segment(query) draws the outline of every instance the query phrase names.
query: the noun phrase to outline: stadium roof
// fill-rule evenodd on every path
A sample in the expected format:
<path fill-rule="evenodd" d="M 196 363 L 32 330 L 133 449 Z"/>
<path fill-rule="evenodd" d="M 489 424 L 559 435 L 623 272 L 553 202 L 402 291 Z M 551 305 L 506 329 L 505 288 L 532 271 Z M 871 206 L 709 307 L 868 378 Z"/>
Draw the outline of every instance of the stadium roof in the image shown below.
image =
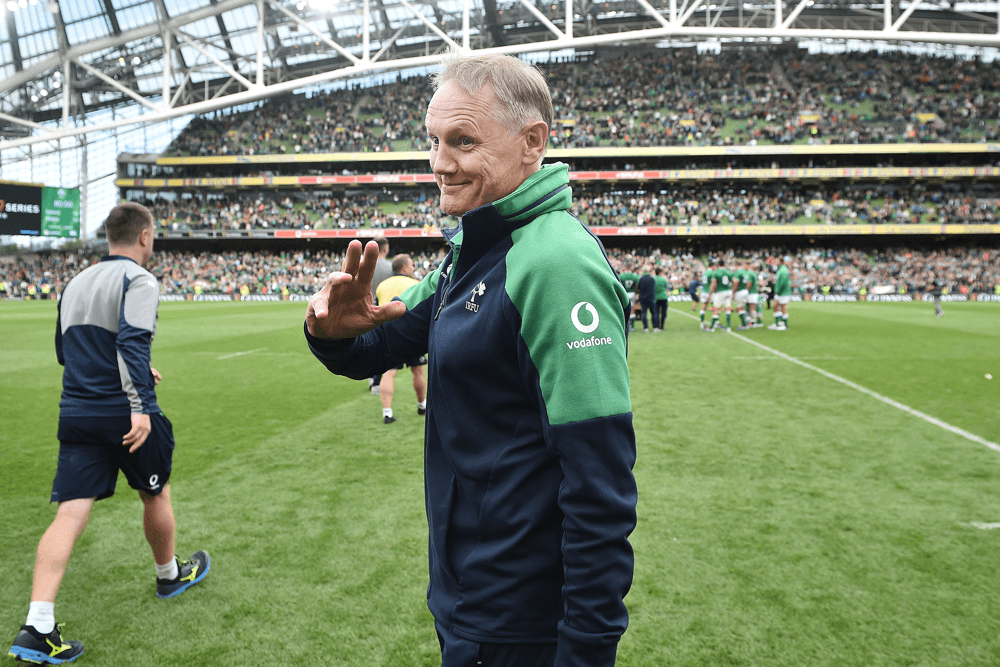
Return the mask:
<path fill-rule="evenodd" d="M 0 150 L 135 123 L 150 123 L 252 101 L 341 78 L 435 63 L 446 50 L 518 52 L 592 48 L 634 41 L 677 42 L 711 39 L 754 41 L 824 39 L 927 43 L 998 47 L 997 3 L 950 7 L 945 0 L 922 0 L 888 5 L 827 0 L 795 0 L 791 3 L 725 0 L 375 0 L 0 0 Z M 95 115 L 100 110 L 128 108 L 129 112 Z"/>

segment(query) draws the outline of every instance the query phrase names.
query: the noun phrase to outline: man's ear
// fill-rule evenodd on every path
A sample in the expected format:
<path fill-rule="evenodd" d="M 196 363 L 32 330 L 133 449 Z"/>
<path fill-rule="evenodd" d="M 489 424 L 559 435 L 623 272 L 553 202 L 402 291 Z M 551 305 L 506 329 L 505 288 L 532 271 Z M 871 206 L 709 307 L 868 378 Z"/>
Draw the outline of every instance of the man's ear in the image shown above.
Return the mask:
<path fill-rule="evenodd" d="M 522 163 L 526 165 L 534 165 L 539 163 L 544 155 L 547 145 L 548 131 L 548 127 L 544 121 L 540 120 L 526 126 L 523 131 L 524 139 L 524 153 L 522 157 Z"/>

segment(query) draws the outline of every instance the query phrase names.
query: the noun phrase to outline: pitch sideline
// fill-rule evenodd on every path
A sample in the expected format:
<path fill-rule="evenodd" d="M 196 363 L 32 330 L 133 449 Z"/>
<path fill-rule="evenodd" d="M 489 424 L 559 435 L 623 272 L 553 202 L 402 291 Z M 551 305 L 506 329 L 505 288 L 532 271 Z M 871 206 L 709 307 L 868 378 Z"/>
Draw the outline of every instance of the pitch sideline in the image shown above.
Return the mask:
<path fill-rule="evenodd" d="M 812 365 L 734 332 L 728 332 L 733 336 L 741 340 L 756 346 L 774 355 L 815 372 L 919 418 L 923 420 L 976 443 L 980 444 L 1000 453 L 1000 445 L 929 415 L 864 387 L 853 382 Z M 670 309 L 692 319 L 698 320 L 698 317 L 678 309 L 672 308 Z"/>

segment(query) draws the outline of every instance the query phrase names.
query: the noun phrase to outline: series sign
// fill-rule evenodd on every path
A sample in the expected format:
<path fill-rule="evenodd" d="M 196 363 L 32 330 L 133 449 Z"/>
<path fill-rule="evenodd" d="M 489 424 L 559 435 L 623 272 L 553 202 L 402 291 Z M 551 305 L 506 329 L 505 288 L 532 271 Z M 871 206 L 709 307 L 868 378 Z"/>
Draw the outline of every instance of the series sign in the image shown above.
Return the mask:
<path fill-rule="evenodd" d="M 4 183 L 0 182 L 0 235 L 18 235 L 78 238 L 80 233 L 80 190 L 75 188 L 57 188 L 29 185 Z"/>

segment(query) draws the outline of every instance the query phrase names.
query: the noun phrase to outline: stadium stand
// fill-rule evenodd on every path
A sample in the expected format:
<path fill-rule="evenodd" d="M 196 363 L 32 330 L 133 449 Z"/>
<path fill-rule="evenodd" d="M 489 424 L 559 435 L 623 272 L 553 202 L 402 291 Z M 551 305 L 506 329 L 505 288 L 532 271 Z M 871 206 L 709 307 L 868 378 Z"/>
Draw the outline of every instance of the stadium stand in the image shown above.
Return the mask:
<path fill-rule="evenodd" d="M 723 50 L 720 54 L 696 53 L 691 49 L 651 50 L 616 58 L 585 56 L 570 62 L 543 64 L 553 88 L 557 123 L 551 138 L 553 148 L 581 148 L 601 146 L 681 146 L 791 144 L 920 143 L 996 141 L 1000 111 L 1000 64 L 893 53 L 874 59 L 865 53 L 813 54 L 798 48 L 761 47 Z M 413 77 L 377 87 L 363 87 L 269 100 L 250 110 L 199 117 L 168 147 L 167 155 L 223 156 L 296 153 L 418 151 L 427 149 L 421 122 L 431 90 L 423 78 Z"/>
<path fill-rule="evenodd" d="M 905 295 L 936 289 L 955 295 L 1000 295 L 1000 250 L 980 247 L 936 249 L 892 248 L 881 249 L 769 247 L 721 252 L 725 258 L 743 257 L 762 263 L 769 255 L 790 255 L 794 291 L 801 294 L 867 294 L 877 287 L 881 293 Z M 166 296 L 193 296 L 197 294 L 238 295 L 244 287 L 247 295 L 307 296 L 320 289 L 328 271 L 338 269 L 344 257 L 334 251 L 228 251 L 218 252 L 157 252 L 148 268 L 161 282 L 161 293 Z M 56 295 L 72 276 L 99 259 L 99 255 L 78 251 L 28 256 L 0 263 L 0 282 L 8 284 L 9 298 L 24 298 L 32 286 L 39 297 L 45 284 L 50 286 L 50 294 Z M 703 257 L 682 249 L 666 250 L 651 246 L 629 249 L 612 247 L 608 255 L 624 270 L 640 267 L 647 262 L 666 268 L 666 276 L 678 294 L 682 294 L 691 280 L 699 278 L 704 268 Z M 425 275 L 443 259 L 443 249 L 429 250 L 414 257 L 419 275 Z"/>
<path fill-rule="evenodd" d="M 902 224 L 925 223 L 956 224 L 989 224 L 1000 220 L 1000 202 L 990 184 L 954 184 L 948 187 L 915 183 L 826 184 L 819 186 L 790 182 L 762 184 L 703 184 L 680 188 L 667 184 L 587 184 L 576 191 L 572 212 L 589 226 L 820 224 Z M 200 230 L 408 228 L 439 225 L 444 216 L 438 209 L 436 195 L 403 192 L 417 200 L 400 201 L 399 195 L 381 198 L 374 192 L 316 196 L 309 192 L 255 191 L 168 198 L 155 195 L 134 199 L 150 208 L 160 228 L 177 231 Z"/>

